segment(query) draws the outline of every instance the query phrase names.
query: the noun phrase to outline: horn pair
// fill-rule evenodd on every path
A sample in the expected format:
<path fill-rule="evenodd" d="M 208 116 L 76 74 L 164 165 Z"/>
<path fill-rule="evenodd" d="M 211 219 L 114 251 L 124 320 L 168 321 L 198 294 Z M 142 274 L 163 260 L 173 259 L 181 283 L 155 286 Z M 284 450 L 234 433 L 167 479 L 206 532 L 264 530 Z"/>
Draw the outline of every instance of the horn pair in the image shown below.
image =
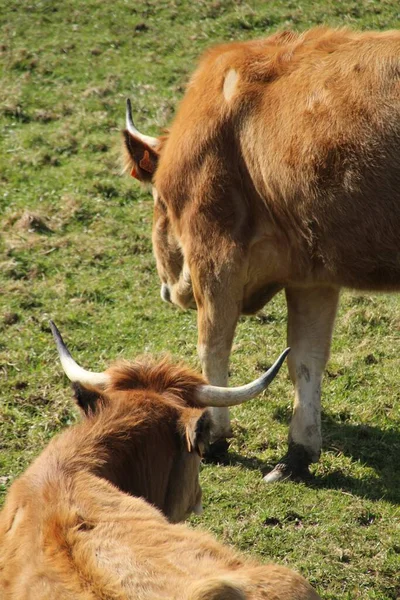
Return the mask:
<path fill-rule="evenodd" d="M 268 387 L 277 374 L 285 359 L 290 350 L 288 347 L 282 353 L 269 370 L 260 377 L 247 385 L 231 388 L 221 387 L 209 385 L 199 385 L 195 392 L 195 396 L 200 405 L 207 407 L 228 407 L 238 405 L 257 396 Z M 92 372 L 84 369 L 75 362 L 66 346 L 58 329 L 54 323 L 50 321 L 51 328 L 56 344 L 62 366 L 67 377 L 73 382 L 78 382 L 84 385 L 98 386 L 104 388 L 110 383 L 110 376 L 106 373 Z"/>

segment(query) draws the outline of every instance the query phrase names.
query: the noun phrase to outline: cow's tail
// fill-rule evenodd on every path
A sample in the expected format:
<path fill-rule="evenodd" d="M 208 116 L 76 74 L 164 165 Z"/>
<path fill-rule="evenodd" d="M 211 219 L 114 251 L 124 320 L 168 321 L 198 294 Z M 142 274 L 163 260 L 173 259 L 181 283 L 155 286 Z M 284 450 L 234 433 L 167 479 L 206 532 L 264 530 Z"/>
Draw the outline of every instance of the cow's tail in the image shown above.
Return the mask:
<path fill-rule="evenodd" d="M 195 584 L 190 589 L 186 600 L 246 600 L 246 595 L 243 584 L 244 582 L 239 578 L 228 576 L 222 576 L 204 580 Z"/>

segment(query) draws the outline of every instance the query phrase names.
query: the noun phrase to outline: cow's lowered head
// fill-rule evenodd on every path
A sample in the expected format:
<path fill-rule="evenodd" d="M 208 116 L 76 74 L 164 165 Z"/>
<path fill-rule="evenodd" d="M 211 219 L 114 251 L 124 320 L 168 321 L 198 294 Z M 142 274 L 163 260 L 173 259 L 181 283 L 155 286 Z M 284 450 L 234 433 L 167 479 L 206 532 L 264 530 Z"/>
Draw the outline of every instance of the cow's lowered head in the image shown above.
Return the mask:
<path fill-rule="evenodd" d="M 183 308 L 196 308 L 193 293 L 190 272 L 184 260 L 182 249 L 173 229 L 167 207 L 154 184 L 154 178 L 165 139 L 165 136 L 153 137 L 140 133 L 134 125 L 132 117 L 131 103 L 128 98 L 126 112 L 126 127 L 123 132 L 125 151 L 125 170 L 142 183 L 151 185 L 154 201 L 152 242 L 159 276 L 161 281 L 161 297 L 164 301 L 173 303 Z"/>

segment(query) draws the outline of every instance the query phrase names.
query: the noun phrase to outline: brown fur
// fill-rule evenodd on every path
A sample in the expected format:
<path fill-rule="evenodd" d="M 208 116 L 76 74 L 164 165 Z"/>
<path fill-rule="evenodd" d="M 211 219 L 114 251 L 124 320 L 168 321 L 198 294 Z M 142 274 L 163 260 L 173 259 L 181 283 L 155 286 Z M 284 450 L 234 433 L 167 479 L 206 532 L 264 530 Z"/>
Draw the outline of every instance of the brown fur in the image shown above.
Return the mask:
<path fill-rule="evenodd" d="M 341 287 L 391 291 L 400 289 L 400 33 L 396 31 L 380 32 L 358 32 L 320 27 L 303 33 L 282 32 L 265 39 L 221 45 L 207 51 L 191 79 L 167 138 L 161 146 L 153 180 L 155 195 L 153 241 L 158 271 L 172 301 L 185 308 L 195 300 L 199 313 L 199 349 L 205 375 L 213 383 L 226 384 L 229 355 L 238 314 L 257 310 L 283 287 L 294 301 L 289 304 L 289 339 L 292 350 L 288 363 L 300 406 L 317 402 L 320 375 L 327 360 L 338 291 Z M 319 410 L 316 406 L 310 443 L 305 424 L 292 427 L 303 431 L 291 440 L 308 448 L 313 461 L 319 456 Z M 303 363 L 315 376 L 312 393 L 302 391 L 297 373 Z M 233 68 L 238 81 L 227 97 L 223 94 L 225 79 Z M 299 318 L 307 310 L 306 301 L 313 312 L 312 321 Z M 227 435 L 226 421 L 219 434 Z M 329 294 L 324 306 L 320 297 Z M 309 340 L 303 332 L 311 331 Z M 302 298 L 305 287 L 310 291 Z"/>
<path fill-rule="evenodd" d="M 400 285 L 400 265 L 397 255 L 398 240 L 396 223 L 400 220 L 400 205 L 396 199 L 399 181 L 397 140 L 399 136 L 400 34 L 396 32 L 366 33 L 318 28 L 301 34 L 283 32 L 266 39 L 217 46 L 206 53 L 191 81 L 167 140 L 163 141 L 161 154 L 154 181 L 171 230 L 178 239 L 185 257 L 200 270 L 205 239 L 207 251 L 240 246 L 245 261 L 251 254 L 251 247 L 266 223 L 274 229 L 282 250 L 281 267 L 275 267 L 277 281 L 302 283 L 306 278 L 353 287 L 371 289 L 393 289 Z M 221 93 L 224 76 L 231 67 L 239 73 L 237 92 L 230 104 L 225 101 Z M 229 200 L 232 189 L 242 189 L 240 207 Z M 254 213 L 264 215 L 260 227 L 255 227 Z M 162 255 L 165 250 L 162 244 L 154 250 Z M 128 152 L 127 160 L 132 167 L 132 157 Z M 156 208 L 157 222 L 162 211 Z"/>
<path fill-rule="evenodd" d="M 397 198 L 400 177 L 398 168 L 400 125 L 399 87 L 400 83 L 400 34 L 392 32 L 378 34 L 318 29 L 301 35 L 279 34 L 267 39 L 219 46 L 207 53 L 189 86 L 161 155 L 154 182 L 160 196 L 167 207 L 172 229 L 178 238 L 189 263 L 193 261 L 195 270 L 210 269 L 202 264 L 202 248 L 220 253 L 221 245 L 227 253 L 238 246 L 251 273 L 251 247 L 257 237 L 262 235 L 265 221 L 273 230 L 282 255 L 279 263 L 268 276 L 282 283 L 316 280 L 352 287 L 371 289 L 392 289 L 400 285 L 397 224 L 400 220 L 400 204 Z M 239 73 L 238 91 L 229 105 L 221 95 L 222 80 L 230 67 Z M 229 201 L 232 189 L 242 189 L 240 207 Z M 261 227 L 247 221 L 258 213 L 262 214 Z"/>
<path fill-rule="evenodd" d="M 208 535 L 168 522 L 162 512 L 174 521 L 184 518 L 199 500 L 200 488 L 198 482 L 199 445 L 206 443 L 208 412 L 197 406 L 192 392 L 204 379 L 187 369 L 164 362 L 157 364 L 144 361 L 135 363 L 119 363 L 108 370 L 112 383 L 104 390 L 75 387 L 77 400 L 85 416 L 83 422 L 68 429 L 54 439 L 24 474 L 12 484 L 0 517 L 0 596 L 2 600 L 151 600 L 158 598 L 193 600 L 291 599 L 316 600 L 318 596 L 302 577 L 283 567 L 271 565 L 257 566 L 219 544 Z"/>

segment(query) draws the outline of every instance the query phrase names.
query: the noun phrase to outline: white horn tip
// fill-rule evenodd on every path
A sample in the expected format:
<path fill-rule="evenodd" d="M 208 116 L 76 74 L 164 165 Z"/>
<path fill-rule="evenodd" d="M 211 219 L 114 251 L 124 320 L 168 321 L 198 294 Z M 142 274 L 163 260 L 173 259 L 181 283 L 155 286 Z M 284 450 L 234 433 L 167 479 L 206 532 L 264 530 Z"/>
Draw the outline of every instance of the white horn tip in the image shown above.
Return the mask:
<path fill-rule="evenodd" d="M 52 320 L 49 320 L 50 327 L 60 356 L 71 356 L 64 342 L 60 332 L 56 325 L 55 324 Z"/>
<path fill-rule="evenodd" d="M 52 333 L 55 340 L 61 364 L 65 373 L 71 382 L 76 382 L 89 385 L 105 387 L 110 381 L 109 375 L 105 373 L 101 373 L 91 372 L 84 369 L 77 364 L 72 357 L 57 327 L 51 319 L 49 322 Z"/>

